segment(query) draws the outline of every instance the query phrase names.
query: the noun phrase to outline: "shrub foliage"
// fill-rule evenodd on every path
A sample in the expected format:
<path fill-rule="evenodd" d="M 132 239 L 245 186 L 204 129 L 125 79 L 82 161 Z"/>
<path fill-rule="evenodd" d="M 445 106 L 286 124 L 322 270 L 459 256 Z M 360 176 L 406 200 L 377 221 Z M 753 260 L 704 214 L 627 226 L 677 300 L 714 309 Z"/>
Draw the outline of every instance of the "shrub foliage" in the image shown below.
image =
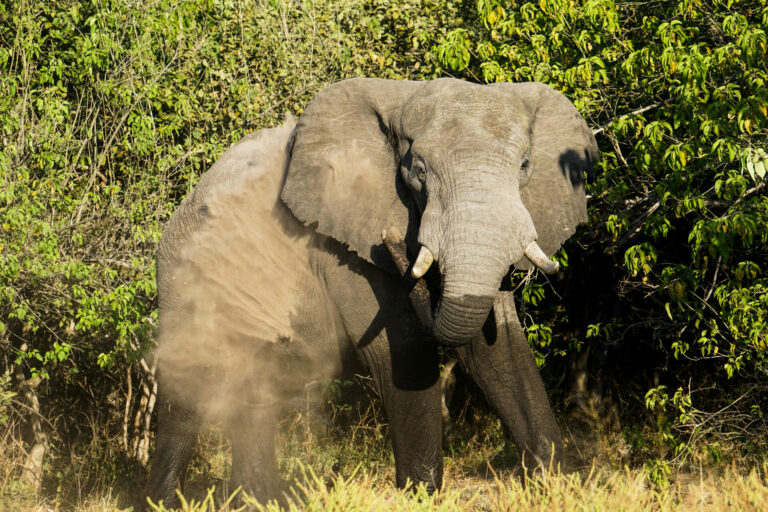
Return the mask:
<path fill-rule="evenodd" d="M 574 337 L 556 342 L 539 334 L 541 326 L 533 325 L 532 337 L 555 353 L 590 345 L 608 369 L 595 368 L 595 373 L 615 371 L 608 377 L 625 403 L 636 402 L 635 385 L 645 390 L 645 406 L 656 414 L 652 427 L 682 456 L 688 455 L 688 443 L 709 432 L 755 440 L 766 432 L 762 421 L 765 395 L 768 300 L 766 273 L 768 200 L 765 194 L 768 136 L 767 52 L 768 6 L 765 1 L 699 1 L 621 3 L 604 0 L 587 1 L 544 0 L 534 3 L 478 0 L 476 20 L 450 31 L 433 50 L 443 65 L 469 79 L 481 81 L 542 81 L 567 94 L 594 127 L 603 153 L 602 163 L 590 185 L 590 224 L 568 250 L 576 274 L 560 293 L 588 300 L 594 309 L 582 305 L 551 312 L 549 319 Z"/>

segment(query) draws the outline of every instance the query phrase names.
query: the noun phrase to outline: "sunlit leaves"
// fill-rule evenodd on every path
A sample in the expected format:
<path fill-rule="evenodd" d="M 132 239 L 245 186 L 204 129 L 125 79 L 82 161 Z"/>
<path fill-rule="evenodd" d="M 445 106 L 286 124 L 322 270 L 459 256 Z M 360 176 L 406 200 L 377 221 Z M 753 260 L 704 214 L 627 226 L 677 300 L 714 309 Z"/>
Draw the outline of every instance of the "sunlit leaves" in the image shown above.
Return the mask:
<path fill-rule="evenodd" d="M 466 29 L 456 29 L 447 34 L 445 39 L 436 49 L 436 54 L 441 63 L 445 64 L 451 69 L 457 71 L 463 70 L 468 66 L 470 58 L 470 43 Z"/>
<path fill-rule="evenodd" d="M 712 360 L 726 377 L 742 375 L 765 379 L 768 365 L 758 364 L 768 352 L 758 333 L 766 331 L 761 319 L 768 316 L 763 291 L 768 283 L 760 270 L 767 265 L 768 199 L 764 188 L 768 169 L 768 54 L 766 50 L 768 7 L 764 2 L 728 1 L 708 3 L 694 1 L 622 3 L 608 1 L 572 2 L 557 0 L 543 0 L 521 4 L 486 1 L 478 2 L 479 23 L 467 28 L 470 59 L 462 75 L 472 80 L 538 80 L 548 83 L 571 99 L 597 133 L 603 157 L 594 181 L 586 187 L 591 196 L 589 237 L 585 244 L 593 248 L 600 244 L 624 267 L 613 287 L 624 315 L 612 320 L 629 330 L 650 320 L 653 325 L 638 342 L 671 357 L 694 364 L 702 359 Z M 532 301 L 527 289 L 523 302 L 547 304 L 549 293 Z M 627 339 L 606 334 L 606 339 L 619 344 Z M 503 15 L 492 14 L 500 4 L 506 10 Z"/>
<path fill-rule="evenodd" d="M 637 276 L 638 274 L 645 275 L 649 274 L 656 263 L 658 256 L 657 252 L 654 246 L 649 243 L 644 243 L 630 247 L 625 253 L 624 258 L 625 265 L 633 276 Z"/>
<path fill-rule="evenodd" d="M 746 148 L 742 153 L 740 160 L 742 171 L 746 171 L 752 180 L 756 182 L 764 180 L 768 169 L 768 154 L 764 148 Z"/>

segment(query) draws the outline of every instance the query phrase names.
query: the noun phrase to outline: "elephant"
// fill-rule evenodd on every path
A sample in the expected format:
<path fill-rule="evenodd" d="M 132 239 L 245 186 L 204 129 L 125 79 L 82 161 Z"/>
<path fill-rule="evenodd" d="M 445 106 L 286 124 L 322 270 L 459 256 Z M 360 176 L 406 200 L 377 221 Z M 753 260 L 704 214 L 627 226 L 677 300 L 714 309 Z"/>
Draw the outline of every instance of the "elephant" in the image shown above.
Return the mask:
<path fill-rule="evenodd" d="M 297 120 L 289 117 L 282 126 L 251 133 L 232 146 L 201 178 L 166 225 L 156 254 L 159 318 L 157 350 L 159 391 L 156 448 L 144 496 L 174 506 L 199 429 L 215 421 L 232 440 L 232 481 L 262 501 L 280 496 L 274 437 L 278 419 L 311 382 L 366 370 L 372 377 L 390 425 L 397 486 L 424 483 L 431 492 L 441 488 L 443 471 L 440 366 L 443 347 L 454 350 L 461 366 L 477 383 L 530 468 L 559 462 L 563 440 L 514 304 L 509 275 L 513 268 L 557 272 L 559 266 L 550 258 L 587 218 L 584 179 L 600 156 L 595 139 L 577 109 L 564 95 L 538 82 L 481 85 L 451 78 L 415 82 L 355 77 L 332 84 L 317 93 Z M 382 231 L 393 227 L 403 234 L 411 275 L 400 276 L 381 238 Z M 431 291 L 431 322 L 420 321 L 408 297 L 417 279 Z"/>

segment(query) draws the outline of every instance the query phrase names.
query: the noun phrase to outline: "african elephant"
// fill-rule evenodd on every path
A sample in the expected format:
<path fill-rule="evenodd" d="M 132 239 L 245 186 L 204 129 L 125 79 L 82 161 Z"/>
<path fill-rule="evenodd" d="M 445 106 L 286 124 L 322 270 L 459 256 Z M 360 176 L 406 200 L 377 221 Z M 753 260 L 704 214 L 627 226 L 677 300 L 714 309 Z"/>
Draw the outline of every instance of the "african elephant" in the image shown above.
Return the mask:
<path fill-rule="evenodd" d="M 541 83 L 479 85 L 448 78 L 425 82 L 352 79 L 333 84 L 317 94 L 297 121 L 250 134 L 232 147 L 206 172 L 166 226 L 156 257 L 159 304 L 159 410 L 156 448 L 146 495 L 173 504 L 199 428 L 208 421 L 219 422 L 232 440 L 232 479 L 262 500 L 279 494 L 274 445 L 276 420 L 307 383 L 359 370 L 361 364 L 373 377 L 391 427 L 397 485 L 424 482 L 433 491 L 442 483 L 440 367 L 440 344 L 455 347 L 461 366 L 473 377 L 509 431 L 528 466 L 557 462 L 563 443 L 543 385 L 516 313 L 507 277 L 511 267 L 558 270 L 550 257 L 587 217 L 583 175 L 599 157 L 594 137 L 573 105 L 563 95 Z M 414 279 L 426 275 L 434 300 L 432 325 L 420 324 L 408 297 L 412 283 L 398 276 L 380 237 L 383 229 L 397 227 L 405 236 Z"/>

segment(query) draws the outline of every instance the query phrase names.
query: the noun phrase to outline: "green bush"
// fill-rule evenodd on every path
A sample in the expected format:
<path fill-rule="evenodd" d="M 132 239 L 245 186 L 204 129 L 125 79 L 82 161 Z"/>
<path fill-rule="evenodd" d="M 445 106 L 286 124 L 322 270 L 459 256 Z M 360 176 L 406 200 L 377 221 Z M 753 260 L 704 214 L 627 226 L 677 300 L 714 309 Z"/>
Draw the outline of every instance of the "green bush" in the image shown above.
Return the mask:
<path fill-rule="evenodd" d="M 483 81 L 545 81 L 571 98 L 596 132 L 604 158 L 588 187 L 590 225 L 579 233 L 577 243 L 568 247 L 568 259 L 583 261 L 559 292 L 567 297 L 577 293 L 597 307 L 585 312 L 561 307 L 559 300 L 550 300 L 547 321 L 558 324 L 553 332 L 572 332 L 573 338 L 552 341 L 550 354 L 564 354 L 574 345 L 599 344 L 603 367 L 592 370 L 606 374 L 616 365 L 611 378 L 623 403 L 638 403 L 633 386 L 652 387 L 647 396 L 663 395 L 664 422 L 652 428 L 672 429 L 677 433 L 666 437 L 679 453 L 705 432 L 764 443 L 766 430 L 759 419 L 765 406 L 768 302 L 767 285 L 768 198 L 765 193 L 766 148 L 768 144 L 768 57 L 767 53 L 768 5 L 765 1 L 675 1 L 624 3 L 602 0 L 583 2 L 551 0 L 520 4 L 514 1 L 478 0 L 478 20 L 448 33 L 434 51 L 442 64 L 468 79 Z"/>
<path fill-rule="evenodd" d="M 44 417 L 59 418 L 54 444 L 61 450 L 77 439 L 82 452 L 83 438 L 106 438 L 114 451 L 146 463 L 155 386 L 152 347 L 157 320 L 154 251 L 165 222 L 199 177 L 226 148 L 250 131 L 280 123 L 287 112 L 299 113 L 316 92 L 333 81 L 356 75 L 415 78 L 436 73 L 435 61 L 424 54 L 431 33 L 453 16 L 454 5 L 352 0 L 287 1 L 163 0 L 157 2 L 13 0 L 0 5 L 0 212 L 0 330 L 5 370 L 18 369 L 37 384 L 36 393 L 43 398 Z"/>

